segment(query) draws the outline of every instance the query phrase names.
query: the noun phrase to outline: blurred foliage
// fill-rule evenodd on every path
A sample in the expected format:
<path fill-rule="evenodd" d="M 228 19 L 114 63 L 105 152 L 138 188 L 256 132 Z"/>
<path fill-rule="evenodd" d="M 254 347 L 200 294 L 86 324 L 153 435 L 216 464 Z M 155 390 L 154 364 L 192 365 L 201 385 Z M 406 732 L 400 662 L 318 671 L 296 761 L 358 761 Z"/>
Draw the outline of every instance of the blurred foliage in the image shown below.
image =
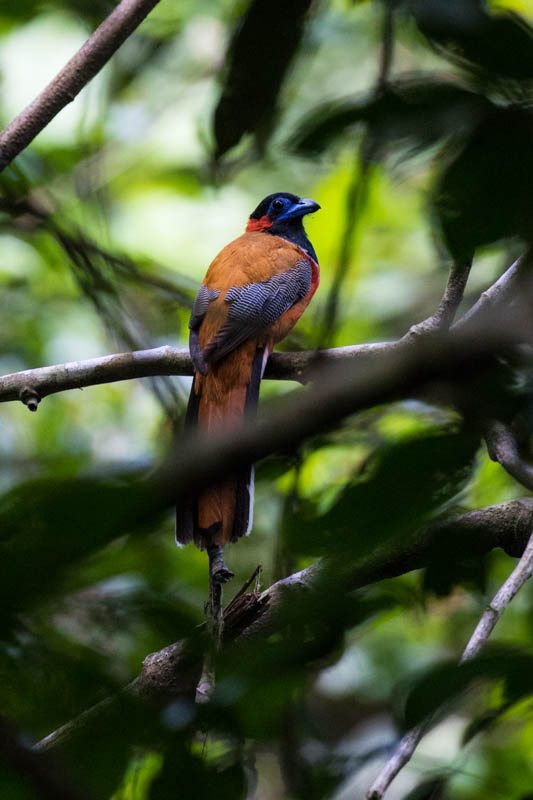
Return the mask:
<path fill-rule="evenodd" d="M 394 338 L 436 309 L 451 260 L 476 252 L 465 305 L 473 302 L 531 240 L 532 157 L 533 1 L 399 0 L 267 2 L 164 0 L 91 83 L 0 177 L 0 365 L 4 373 L 134 348 L 186 343 L 189 305 L 208 264 L 221 247 L 241 232 L 248 215 L 263 196 L 282 189 L 317 199 L 323 210 L 306 223 L 323 270 L 320 292 L 283 347 L 291 350 L 317 345 L 326 309 L 336 307 L 333 345 Z M 263 640 L 229 645 L 220 660 L 215 696 L 206 709 L 183 696 L 157 707 L 122 697 L 57 753 L 61 768 L 87 797 L 101 800 L 160 800 L 176 796 L 268 799 L 361 797 L 402 728 L 435 711 L 437 725 L 389 793 L 391 799 L 526 800 L 533 786 L 531 692 L 533 607 L 527 586 L 506 612 L 493 636 L 497 646 L 459 668 L 457 659 L 488 600 L 512 568 L 512 560 L 498 551 L 484 558 L 445 557 L 437 546 L 426 570 L 353 591 L 350 577 L 370 555 L 394 551 L 422 526 L 458 512 L 518 498 L 525 493 L 488 455 L 454 410 L 408 399 L 353 416 L 336 430 L 308 441 L 294 455 L 273 456 L 257 466 L 254 534 L 226 552 L 236 578 L 226 592 L 230 598 L 261 562 L 265 584 L 325 557 L 316 593 L 280 607 L 277 631 Z M 4 713 L 26 743 L 39 739 L 134 679 L 146 654 L 199 631 L 207 589 L 207 559 L 193 547 L 175 549 L 171 516 L 143 480 L 172 443 L 190 383 L 178 378 L 113 384 L 47 397 L 33 416 L 20 404 L 4 404 L 0 417 L 0 696 Z M 0 8 L 0 118 L 6 123 L 28 104 L 115 4 L 22 0 Z M 527 424 L 520 443 L 530 456 L 530 379 L 503 367 L 482 379 L 507 419 L 520 409 Z M 38 798 L 29 777 L 0 758 L 0 796 L 9 800 Z M 263 401 L 289 388 L 280 382 L 264 382 Z M 386 9 L 392 13 L 393 40 L 382 42 Z M 383 55 L 392 44 L 392 73 L 383 73 Z"/>

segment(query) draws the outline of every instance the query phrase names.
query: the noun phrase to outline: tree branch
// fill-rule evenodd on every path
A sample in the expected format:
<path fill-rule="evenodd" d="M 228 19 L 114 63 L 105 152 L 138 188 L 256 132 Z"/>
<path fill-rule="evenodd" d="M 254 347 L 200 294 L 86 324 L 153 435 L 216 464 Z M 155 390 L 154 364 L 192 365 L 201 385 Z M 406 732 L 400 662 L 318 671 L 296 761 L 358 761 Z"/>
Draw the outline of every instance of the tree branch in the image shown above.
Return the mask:
<path fill-rule="evenodd" d="M 63 391 L 131 379 L 169 375 L 191 376 L 193 372 L 188 350 L 166 346 L 158 348 L 110 355 L 83 361 L 73 362 L 14 373 L 0 377 L 0 402 L 21 400 L 30 410 L 35 411 L 41 399 L 49 395 Z M 306 382 L 311 376 L 312 371 L 322 366 L 348 364 L 356 361 L 360 363 L 377 364 L 394 354 L 406 352 L 418 344 L 419 336 L 412 336 L 409 331 L 402 339 L 396 341 L 361 344 L 318 351 L 304 351 L 288 353 L 275 353 L 270 357 L 265 374 L 265 378 Z M 477 319 L 485 319 L 488 312 L 494 313 L 508 298 L 518 276 L 519 266 L 518 260 L 483 294 L 472 309 L 452 327 L 452 331 L 457 333 L 472 325 Z"/>
<path fill-rule="evenodd" d="M 485 427 L 484 435 L 489 455 L 492 460 L 498 463 L 516 480 L 529 490 L 533 492 L 533 466 L 524 460 L 520 455 L 517 439 L 509 426 L 498 420 L 490 420 Z"/>
<path fill-rule="evenodd" d="M 456 331 L 460 330 L 474 319 L 479 318 L 490 313 L 508 301 L 512 292 L 515 288 L 516 283 L 527 263 L 527 259 L 519 258 L 487 289 L 483 292 L 475 304 L 457 321 L 453 327 Z"/>
<path fill-rule="evenodd" d="M 85 800 L 86 795 L 74 785 L 67 777 L 61 763 L 51 756 L 35 752 L 25 745 L 18 731 L 4 720 L 0 718 L 0 743 L 1 761 L 9 766 L 20 775 L 23 783 L 32 787 L 35 791 L 35 796 L 44 800 Z"/>
<path fill-rule="evenodd" d="M 519 562 L 511 574 L 500 588 L 482 616 L 461 656 L 460 663 L 475 657 L 488 639 L 502 614 L 526 580 L 533 574 L 533 534 L 532 534 Z M 533 466 L 522 459 L 516 437 L 509 426 L 498 420 L 490 420 L 485 426 L 484 434 L 488 452 L 492 460 L 498 463 L 516 480 L 529 490 L 533 492 Z M 410 760 L 423 737 L 432 725 L 433 715 L 409 731 L 402 737 L 395 750 L 371 786 L 366 796 L 368 800 L 381 800 L 396 776 Z M 511 269 L 518 267 L 517 262 Z"/>
<path fill-rule="evenodd" d="M 408 542 L 399 542 L 395 548 L 375 552 L 351 566 L 344 585 L 347 592 L 381 580 L 395 577 L 428 565 L 435 557 L 456 560 L 458 551 L 465 557 L 480 557 L 499 546 L 512 556 L 516 556 L 524 550 L 533 525 L 533 498 L 526 498 L 474 511 L 451 518 L 418 533 Z M 146 700 L 159 706 L 182 696 L 193 702 L 202 667 L 203 644 L 194 636 L 176 643 L 144 658 L 142 673 L 114 698 L 108 698 L 85 712 L 42 740 L 37 747 L 41 750 L 60 749 L 75 738 L 84 735 L 101 725 L 112 726 L 114 717 L 122 713 L 124 701 Z M 230 603 L 224 614 L 224 642 L 268 636 L 283 626 L 282 604 L 314 591 L 321 591 L 321 564 L 317 563 L 277 582 L 262 593 L 243 594 Z M 145 717 L 141 714 L 139 724 L 145 724 Z M 130 733 L 135 736 L 134 726 Z"/>
<path fill-rule="evenodd" d="M 122 0 L 119 4 L 49 84 L 0 134 L 0 172 L 11 163 L 67 104 L 73 101 L 82 88 L 99 72 L 115 52 L 139 25 L 160 0 Z"/>
<path fill-rule="evenodd" d="M 533 575 L 533 534 L 532 534 L 518 563 L 485 610 L 461 656 L 460 664 L 475 657 L 480 651 L 489 638 L 502 614 L 525 582 Z M 401 770 L 410 760 L 422 738 L 429 729 L 435 716 L 431 716 L 404 735 L 390 758 L 370 788 L 366 796 L 368 800 L 381 800 L 394 779 Z"/>
<path fill-rule="evenodd" d="M 68 390 L 132 379 L 169 375 L 193 376 L 193 369 L 188 349 L 167 346 L 152 349 L 115 354 L 82 361 L 73 362 L 14 373 L 0 377 L 0 402 L 20 400 L 34 412 L 41 399 L 49 395 Z M 374 343 L 336 348 L 319 352 L 309 351 L 286 353 L 274 353 L 269 360 L 265 374 L 265 378 L 306 382 L 312 366 L 341 363 L 361 357 L 387 353 L 390 349 L 387 343 Z"/>
<path fill-rule="evenodd" d="M 461 657 L 461 663 L 476 656 L 490 636 L 501 616 L 522 586 L 533 575 L 533 533 L 529 539 L 526 547 L 518 563 L 485 610 Z"/>

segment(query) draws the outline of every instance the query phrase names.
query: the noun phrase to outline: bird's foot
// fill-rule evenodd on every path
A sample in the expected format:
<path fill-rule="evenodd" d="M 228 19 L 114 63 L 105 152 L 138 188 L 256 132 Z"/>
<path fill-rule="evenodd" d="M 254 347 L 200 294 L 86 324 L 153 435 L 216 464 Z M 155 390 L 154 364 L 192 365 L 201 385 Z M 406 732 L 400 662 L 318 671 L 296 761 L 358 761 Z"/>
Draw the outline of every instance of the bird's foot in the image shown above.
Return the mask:
<path fill-rule="evenodd" d="M 223 554 L 223 549 L 220 545 L 208 545 L 207 549 L 210 566 L 210 576 L 212 581 L 217 584 L 223 584 L 229 581 L 234 577 L 234 573 L 228 568 L 224 561 Z"/>
<path fill-rule="evenodd" d="M 234 573 L 228 568 L 226 564 L 222 561 L 212 572 L 212 577 L 213 581 L 217 583 L 222 584 L 229 582 L 234 577 Z"/>

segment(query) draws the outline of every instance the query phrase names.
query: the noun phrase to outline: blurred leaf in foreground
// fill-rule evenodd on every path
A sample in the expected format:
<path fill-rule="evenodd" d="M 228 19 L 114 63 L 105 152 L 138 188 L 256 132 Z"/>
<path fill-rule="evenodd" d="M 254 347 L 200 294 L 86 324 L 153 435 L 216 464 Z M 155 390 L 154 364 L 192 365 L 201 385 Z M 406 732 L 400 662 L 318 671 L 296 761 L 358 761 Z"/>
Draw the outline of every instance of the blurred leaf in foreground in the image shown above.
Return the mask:
<path fill-rule="evenodd" d="M 441 75 L 420 75 L 393 81 L 383 93 L 356 101 L 337 102 L 320 106 L 311 112 L 300 124 L 291 141 L 291 149 L 302 155 L 311 156 L 324 150 L 327 146 L 345 135 L 347 130 L 361 124 L 367 125 L 374 142 L 380 149 L 406 147 L 411 155 L 440 141 L 466 134 L 491 107 L 491 103 L 482 96 L 461 84 Z"/>
<path fill-rule="evenodd" d="M 496 108 L 473 130 L 464 147 L 443 170 L 434 192 L 434 204 L 448 247 L 457 258 L 478 248 L 508 237 L 521 236 L 531 242 L 531 220 L 533 212 L 533 152 L 531 145 L 533 130 L 533 114 L 530 109 Z"/>
<path fill-rule="evenodd" d="M 533 654 L 525 650 L 514 647 L 500 646 L 491 647 L 478 657 L 460 664 L 456 662 L 446 662 L 431 668 L 413 682 L 406 700 L 403 721 L 405 728 L 411 728 L 446 704 L 457 701 L 467 689 L 480 680 L 496 681 L 503 684 L 503 695 L 510 702 L 516 702 L 533 693 Z"/>
<path fill-rule="evenodd" d="M 288 68 L 295 57 L 300 44 L 311 0 L 294 0 L 288 4 L 280 0 L 252 0 L 232 40 L 228 56 L 229 66 L 220 98 L 214 114 L 215 156 L 219 158 L 238 143 L 245 133 L 255 133 L 264 137 L 275 112 L 279 93 Z"/>
<path fill-rule="evenodd" d="M 114 481 L 88 477 L 65 479 L 41 479 L 22 484 L 0 498 L 0 599 L 4 616 L 25 609 L 57 590 L 67 568 L 90 553 L 117 538 L 147 525 L 154 526 L 162 505 L 153 487 L 128 479 Z"/>
<path fill-rule="evenodd" d="M 440 514 L 465 484 L 470 475 L 479 443 L 478 436 L 463 431 L 448 433 L 438 432 L 383 447 L 374 455 L 364 474 L 346 488 L 329 511 L 321 516 L 295 519 L 288 535 L 290 547 L 297 553 L 358 558 L 371 553 L 379 544 L 409 536 Z"/>

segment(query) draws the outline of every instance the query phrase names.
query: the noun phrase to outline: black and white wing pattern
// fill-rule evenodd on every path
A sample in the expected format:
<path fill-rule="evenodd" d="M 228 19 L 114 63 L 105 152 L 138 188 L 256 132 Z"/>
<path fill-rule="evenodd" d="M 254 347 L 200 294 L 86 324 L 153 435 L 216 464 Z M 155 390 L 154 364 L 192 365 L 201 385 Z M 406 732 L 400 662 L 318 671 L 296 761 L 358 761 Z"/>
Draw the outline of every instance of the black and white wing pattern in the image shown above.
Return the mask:
<path fill-rule="evenodd" d="M 201 353 L 204 363 L 216 363 L 245 341 L 259 337 L 287 311 L 308 294 L 312 280 L 311 264 L 307 260 L 297 261 L 293 268 L 273 276 L 264 281 L 233 288 L 227 291 L 224 299 L 229 305 L 227 320 Z"/>
<path fill-rule="evenodd" d="M 204 375 L 207 373 L 207 368 L 199 343 L 198 332 L 202 322 L 206 315 L 209 304 L 219 296 L 219 290 L 211 290 L 203 284 L 199 289 L 193 304 L 189 324 L 190 333 L 189 340 L 189 348 L 191 357 L 195 370 Z"/>

